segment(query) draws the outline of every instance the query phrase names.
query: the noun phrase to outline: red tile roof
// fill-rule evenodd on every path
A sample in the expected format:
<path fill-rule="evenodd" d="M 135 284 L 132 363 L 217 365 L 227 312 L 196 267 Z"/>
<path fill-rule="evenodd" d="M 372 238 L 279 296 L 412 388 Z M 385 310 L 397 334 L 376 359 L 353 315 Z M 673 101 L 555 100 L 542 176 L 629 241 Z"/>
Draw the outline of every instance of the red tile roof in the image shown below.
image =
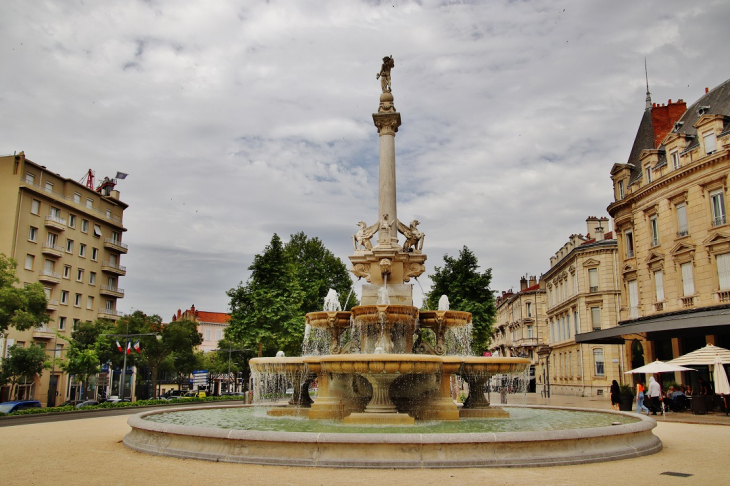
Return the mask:
<path fill-rule="evenodd" d="M 218 312 L 198 311 L 196 309 L 195 314 L 198 320 L 203 322 L 218 323 L 227 323 L 230 319 L 230 314 Z"/>
<path fill-rule="evenodd" d="M 536 284 L 532 286 L 528 287 L 524 290 L 521 292 L 525 292 L 537 290 L 539 289 L 539 283 Z"/>

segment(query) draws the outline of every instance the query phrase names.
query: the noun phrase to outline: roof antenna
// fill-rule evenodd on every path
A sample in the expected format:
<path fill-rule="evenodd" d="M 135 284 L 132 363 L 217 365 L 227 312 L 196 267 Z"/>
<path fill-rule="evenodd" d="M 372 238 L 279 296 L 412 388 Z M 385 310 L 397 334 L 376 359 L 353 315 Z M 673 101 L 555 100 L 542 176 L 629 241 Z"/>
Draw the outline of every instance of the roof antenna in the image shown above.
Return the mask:
<path fill-rule="evenodd" d="M 646 104 L 645 109 L 649 109 L 652 108 L 652 104 L 651 97 L 649 90 L 648 79 L 648 73 L 646 57 L 645 58 L 645 65 L 646 87 L 647 88 L 646 95 Z"/>

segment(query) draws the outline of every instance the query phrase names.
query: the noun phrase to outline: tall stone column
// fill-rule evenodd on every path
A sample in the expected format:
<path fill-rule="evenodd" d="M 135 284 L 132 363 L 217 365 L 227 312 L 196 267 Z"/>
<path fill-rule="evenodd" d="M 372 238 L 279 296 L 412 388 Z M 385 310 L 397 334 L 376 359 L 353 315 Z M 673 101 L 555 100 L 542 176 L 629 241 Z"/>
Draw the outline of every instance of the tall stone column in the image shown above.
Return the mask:
<path fill-rule="evenodd" d="M 395 154 L 395 134 L 401 124 L 401 118 L 393 104 L 393 95 L 389 93 L 382 93 L 380 97 L 380 104 L 378 113 L 373 114 L 374 123 L 378 130 L 379 137 L 379 210 L 378 219 L 381 223 L 381 228 L 378 234 L 378 247 L 398 247 L 397 226 L 396 183 Z"/>

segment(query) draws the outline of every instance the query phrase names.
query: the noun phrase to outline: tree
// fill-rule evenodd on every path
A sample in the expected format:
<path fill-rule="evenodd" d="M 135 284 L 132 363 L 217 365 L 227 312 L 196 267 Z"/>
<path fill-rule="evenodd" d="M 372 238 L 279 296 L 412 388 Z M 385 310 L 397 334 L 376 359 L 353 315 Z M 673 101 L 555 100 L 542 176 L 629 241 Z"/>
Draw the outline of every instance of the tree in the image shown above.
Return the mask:
<path fill-rule="evenodd" d="M 304 329 L 303 314 L 301 310 L 304 294 L 301 289 L 292 264 L 286 256 L 282 242 L 278 235 L 274 234 L 270 242 L 265 248 L 263 253 L 256 255 L 249 269 L 253 272 L 245 285 L 241 282 L 237 287 L 229 290 L 231 317 L 229 326 L 226 330 L 226 338 L 242 343 L 245 347 L 258 349 L 259 356 L 263 355 L 264 349 L 277 348 L 284 350 L 287 354 L 296 353 L 300 347 Z"/>
<path fill-rule="evenodd" d="M 2 378 L 0 382 L 11 384 L 10 395 L 17 397 L 17 386 L 22 383 L 26 383 L 33 380 L 36 375 L 41 376 L 44 369 L 49 367 L 44 347 L 32 344 L 29 347 L 22 347 L 15 344 L 9 348 L 9 358 L 2 358 Z"/>
<path fill-rule="evenodd" d="M 303 300 L 301 308 L 302 313 L 314 312 L 323 310 L 323 302 L 330 288 L 338 292 L 340 303 L 343 309 L 348 310 L 359 303 L 353 291 L 353 283 L 346 265 L 329 250 L 325 246 L 319 238 L 310 238 L 302 232 L 290 235 L 290 240 L 284 247 L 285 256 L 293 266 L 294 274 L 303 293 Z"/>
<path fill-rule="evenodd" d="M 449 299 L 451 309 L 469 312 L 472 314 L 473 328 L 473 350 L 480 354 L 488 348 L 490 342 L 492 326 L 496 313 L 496 309 L 493 291 L 489 288 L 491 281 L 491 268 L 486 270 L 482 274 L 478 272 L 479 267 L 477 258 L 465 245 L 456 259 L 444 254 L 445 267 L 435 267 L 434 272 L 430 277 L 433 284 L 427 298 L 428 308 L 437 309 L 440 296 L 445 294 Z"/>
<path fill-rule="evenodd" d="M 0 252 L 0 333 L 5 333 L 10 326 L 22 331 L 34 327 L 38 327 L 50 321 L 50 316 L 46 313 L 47 299 L 43 287 L 40 283 L 35 283 L 21 287 L 14 286 L 19 282 L 15 272 L 18 263 Z"/>
<path fill-rule="evenodd" d="M 100 371 L 100 363 L 99 358 L 95 350 L 90 348 L 83 349 L 72 342 L 67 354 L 67 360 L 61 363 L 61 368 L 66 372 L 70 374 L 75 375 L 76 379 L 80 384 L 83 396 L 84 396 L 90 376 L 94 375 Z"/>

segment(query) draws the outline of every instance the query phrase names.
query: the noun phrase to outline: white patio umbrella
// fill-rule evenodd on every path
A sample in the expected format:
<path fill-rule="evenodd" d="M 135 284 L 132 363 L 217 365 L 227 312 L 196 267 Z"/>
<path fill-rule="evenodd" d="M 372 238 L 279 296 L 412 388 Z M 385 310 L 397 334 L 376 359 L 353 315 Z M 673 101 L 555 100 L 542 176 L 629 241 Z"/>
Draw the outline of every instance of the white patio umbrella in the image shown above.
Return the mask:
<path fill-rule="evenodd" d="M 722 359 L 718 353 L 715 357 L 714 362 L 713 378 L 715 389 L 715 393 L 722 395 L 725 402 L 726 414 L 727 416 L 727 395 L 730 395 L 730 383 L 728 383 L 728 378 L 724 368 Z"/>
<path fill-rule="evenodd" d="M 667 362 L 657 360 L 649 364 L 626 372 L 624 374 L 657 374 L 669 372 L 682 371 L 696 371 L 696 370 Z"/>
<path fill-rule="evenodd" d="M 679 357 L 667 362 L 668 364 L 679 365 L 714 365 L 715 356 L 717 355 L 722 359 L 724 363 L 730 363 L 730 350 L 720 347 L 712 345 L 708 345 L 704 347 Z"/>

